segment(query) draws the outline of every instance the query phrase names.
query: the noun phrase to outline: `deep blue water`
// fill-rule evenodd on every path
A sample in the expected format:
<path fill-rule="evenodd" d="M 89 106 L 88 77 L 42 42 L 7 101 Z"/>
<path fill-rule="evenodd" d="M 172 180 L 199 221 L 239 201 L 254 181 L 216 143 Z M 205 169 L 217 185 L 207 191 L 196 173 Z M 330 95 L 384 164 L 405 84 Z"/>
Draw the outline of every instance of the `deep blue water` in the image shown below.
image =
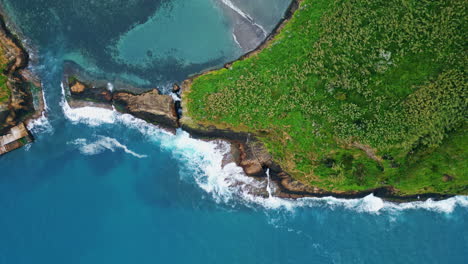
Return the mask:
<path fill-rule="evenodd" d="M 71 110 L 63 102 L 60 83 L 64 59 L 72 59 L 88 69 L 111 78 L 122 75 L 129 81 L 159 85 L 185 78 L 187 74 L 228 61 L 243 52 L 235 46 L 230 34 L 231 22 L 213 0 L 183 1 L 163 2 L 138 0 L 128 1 L 1 0 L 22 30 L 39 50 L 38 59 L 34 69 L 42 79 L 48 105 L 47 120 L 31 128 L 38 141 L 25 148 L 0 157 L 0 264 L 45 263 L 49 264 L 78 263 L 82 264 L 177 263 L 466 263 L 468 256 L 468 198 L 458 197 L 439 202 L 426 202 L 395 205 L 370 196 L 360 200 L 308 199 L 297 201 L 258 198 L 247 194 L 245 182 L 254 181 L 242 175 L 239 168 L 231 164 L 221 169 L 222 153 L 227 150 L 225 145 L 191 139 L 181 130 L 174 136 L 129 116 L 98 109 Z M 188 12 L 184 6 L 198 12 L 207 11 L 202 20 L 188 20 L 188 24 L 207 21 L 212 25 L 210 49 L 181 44 L 178 51 L 168 52 L 165 41 L 158 40 L 144 48 L 153 50 L 151 58 L 140 59 L 139 55 L 124 55 L 115 61 L 116 52 L 106 49 L 120 39 L 128 45 L 143 38 L 151 40 L 151 32 L 158 32 L 158 24 L 151 26 L 157 13 L 169 16 L 174 12 Z M 269 30 L 275 21 L 258 10 L 285 9 L 282 1 L 238 1 L 231 1 L 250 11 Z M 184 24 L 167 23 L 166 28 L 174 25 L 179 34 L 197 34 L 184 31 Z M 255 187 L 264 188 L 265 182 L 251 182 Z M 162 55 L 170 53 L 178 60 L 168 60 Z M 147 73 L 152 71 L 163 77 L 153 78 Z M 202 30 L 201 25 L 192 25 L 192 30 Z M 82 30 L 72 35 L 76 26 Z M 86 14 L 88 19 L 84 21 L 80 13 Z"/>

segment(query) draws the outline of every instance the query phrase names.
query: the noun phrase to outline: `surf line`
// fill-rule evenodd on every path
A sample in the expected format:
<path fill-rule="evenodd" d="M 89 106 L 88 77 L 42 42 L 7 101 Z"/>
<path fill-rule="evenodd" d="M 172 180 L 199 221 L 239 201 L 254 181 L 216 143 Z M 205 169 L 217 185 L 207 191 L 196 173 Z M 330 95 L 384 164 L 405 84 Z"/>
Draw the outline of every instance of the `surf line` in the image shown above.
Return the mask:
<path fill-rule="evenodd" d="M 233 4 L 230 0 L 222 0 L 220 1 L 238 14 L 245 19 L 254 25 L 261 29 L 264 35 L 267 36 L 267 31 L 260 25 L 256 23 L 255 22 L 253 18 L 248 14 L 244 12 L 239 8 Z"/>

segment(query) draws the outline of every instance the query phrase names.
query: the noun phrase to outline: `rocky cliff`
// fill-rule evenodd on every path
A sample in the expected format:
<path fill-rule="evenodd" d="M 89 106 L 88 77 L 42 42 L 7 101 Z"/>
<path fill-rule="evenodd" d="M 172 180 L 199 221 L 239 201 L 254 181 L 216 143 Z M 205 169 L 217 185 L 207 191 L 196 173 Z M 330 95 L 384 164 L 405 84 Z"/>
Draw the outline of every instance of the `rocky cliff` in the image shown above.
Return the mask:
<path fill-rule="evenodd" d="M 26 143 L 32 142 L 33 138 L 22 123 L 42 115 L 44 105 L 40 83 L 34 75 L 26 69 L 29 63 L 29 55 L 19 40 L 7 27 L 2 16 L 0 14 L 0 55 L 2 66 L 1 78 L 3 81 L 2 85 L 3 92 L 8 95 L 0 101 L 0 136 L 18 134 L 14 131 L 23 131 L 28 135 L 7 143 L 4 139 L 1 146 L 3 150 L 0 155 L 27 144 Z M 4 138 L 12 138 L 10 136 Z"/>

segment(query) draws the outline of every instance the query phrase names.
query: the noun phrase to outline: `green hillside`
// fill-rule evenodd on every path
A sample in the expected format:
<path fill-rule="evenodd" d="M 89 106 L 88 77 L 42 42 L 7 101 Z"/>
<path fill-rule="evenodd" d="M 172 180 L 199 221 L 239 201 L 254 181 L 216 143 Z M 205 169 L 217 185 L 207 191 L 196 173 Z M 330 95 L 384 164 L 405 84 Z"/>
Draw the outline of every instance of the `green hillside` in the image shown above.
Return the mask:
<path fill-rule="evenodd" d="M 466 18 L 467 0 L 303 0 L 292 18 L 266 49 L 246 59 L 235 62 L 230 69 L 222 69 L 196 78 L 184 96 L 186 107 L 183 113 L 197 123 L 252 132 L 266 145 L 276 161 L 296 179 L 304 183 L 334 191 L 361 190 L 388 185 L 395 186 L 403 195 L 427 192 L 468 194 L 467 141 L 467 104 L 466 67 L 467 63 Z"/>

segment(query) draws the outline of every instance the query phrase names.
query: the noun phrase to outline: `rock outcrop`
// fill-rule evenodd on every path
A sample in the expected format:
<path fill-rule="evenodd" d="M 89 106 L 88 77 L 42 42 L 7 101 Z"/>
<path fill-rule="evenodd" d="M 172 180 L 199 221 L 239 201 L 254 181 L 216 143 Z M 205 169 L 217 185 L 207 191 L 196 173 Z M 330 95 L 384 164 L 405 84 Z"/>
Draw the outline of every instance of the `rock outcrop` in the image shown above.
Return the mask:
<path fill-rule="evenodd" d="M 268 169 L 270 178 L 278 187 L 275 195 L 285 198 L 318 197 L 331 196 L 342 198 L 361 198 L 373 193 L 377 196 L 388 200 L 399 201 L 409 201 L 428 198 L 443 199 L 451 195 L 429 194 L 406 196 L 398 196 L 397 191 L 391 187 L 385 187 L 360 191 L 337 192 L 325 190 L 305 184 L 294 179 L 277 164 L 262 143 L 249 133 L 218 128 L 213 126 L 206 127 L 194 121 L 187 115 L 180 117 L 177 112 L 181 100 L 175 100 L 170 96 L 161 94 L 156 89 L 138 94 L 132 92 L 122 91 L 111 92 L 102 85 L 93 86 L 76 80 L 69 84 L 71 99 L 92 102 L 98 102 L 114 106 L 118 111 L 128 113 L 147 121 L 171 128 L 181 127 L 196 138 L 209 139 L 221 139 L 231 142 L 232 149 L 229 157 L 224 157 L 223 161 L 224 165 L 233 161 L 242 168 L 247 175 L 257 177 L 265 177 Z M 293 0 L 283 21 L 277 25 L 272 34 L 256 49 L 239 58 L 241 60 L 254 55 L 267 46 L 274 37 L 282 28 L 299 6 L 300 0 Z M 178 96 L 182 90 L 182 97 L 189 91 L 193 79 L 210 72 L 209 71 L 184 81 L 181 87 L 174 85 L 171 91 Z M 363 148 L 370 157 L 378 158 L 373 151 L 367 149 L 366 146 L 357 145 L 353 147 Z M 223 66 L 229 69 L 233 63 L 228 63 Z M 181 108 L 184 108 L 184 99 Z"/>
<path fill-rule="evenodd" d="M 70 96 L 68 100 L 71 107 L 77 107 L 90 106 L 110 108 L 114 107 L 117 111 L 131 114 L 150 123 L 159 125 L 165 128 L 174 129 L 179 127 L 178 117 L 176 110 L 176 105 L 172 96 L 161 94 L 156 88 L 149 91 L 138 94 L 126 91 L 110 91 L 107 86 L 95 85 L 92 80 L 83 81 L 76 76 L 67 77 Z"/>
<path fill-rule="evenodd" d="M 0 53 L 1 63 L 6 66 L 0 74 L 6 81 L 4 88 L 6 88 L 8 92 L 7 100 L 3 100 L 0 104 L 0 155 L 21 147 L 33 141 L 33 137 L 29 132 L 24 124 L 35 118 L 43 114 L 44 104 L 42 95 L 41 84 L 33 74 L 26 69 L 29 62 L 29 55 L 17 37 L 11 33 L 7 27 L 1 14 L 0 15 Z"/>
<path fill-rule="evenodd" d="M 76 80 L 78 79 L 73 79 L 69 85 L 70 89 L 70 93 L 73 98 L 79 100 L 87 100 L 92 102 L 112 104 L 113 94 L 105 87 L 93 87 L 83 82 Z"/>
<path fill-rule="evenodd" d="M 252 176 L 265 176 L 265 168 L 269 168 L 272 164 L 272 157 L 259 141 L 250 141 L 250 142 L 242 143 L 238 144 L 239 151 L 240 155 L 238 165 L 241 166 L 246 174 Z"/>
<path fill-rule="evenodd" d="M 151 90 L 151 91 L 137 95 L 127 92 L 115 92 L 113 95 L 113 101 L 116 107 L 120 111 L 124 110 L 124 111 L 144 120 L 148 122 L 157 124 L 171 128 L 176 128 L 179 126 L 174 101 L 170 95 L 163 95 L 156 89 Z"/>
<path fill-rule="evenodd" d="M 1 56 L 6 62 L 6 67 L 2 73 L 7 79 L 6 85 L 9 92 L 9 100 L 0 106 L 0 134 L 6 133 L 10 128 L 15 126 L 26 119 L 28 115 L 34 112 L 33 98 L 28 81 L 23 75 L 23 70 L 28 64 L 28 55 L 18 39 L 9 31 L 4 22 L 2 17 L 0 15 L 0 48 Z"/>

